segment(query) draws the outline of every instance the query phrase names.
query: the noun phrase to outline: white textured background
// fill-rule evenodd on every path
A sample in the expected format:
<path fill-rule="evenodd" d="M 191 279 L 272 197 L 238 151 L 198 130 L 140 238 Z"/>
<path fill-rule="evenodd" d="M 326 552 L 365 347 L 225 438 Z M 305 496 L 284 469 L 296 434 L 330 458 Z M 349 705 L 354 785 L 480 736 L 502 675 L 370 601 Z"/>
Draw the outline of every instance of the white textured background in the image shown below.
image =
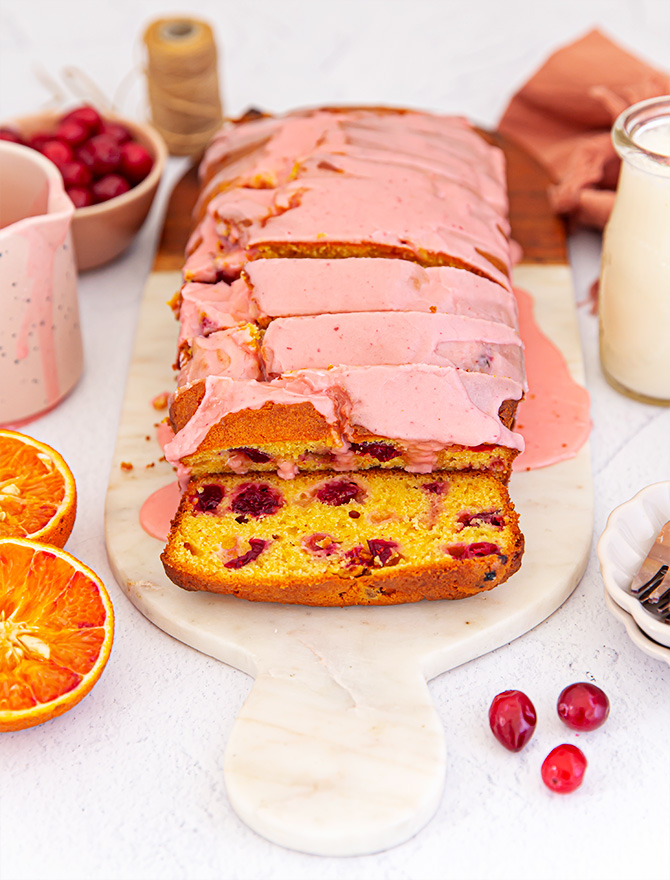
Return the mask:
<path fill-rule="evenodd" d="M 536 878 L 659 878 L 669 878 L 670 756 L 667 666 L 642 654 L 607 610 L 594 551 L 585 577 L 570 600 L 546 622 L 514 643 L 436 679 L 431 686 L 449 748 L 447 782 L 441 806 L 433 821 L 409 843 L 375 856 L 341 860 L 312 857 L 283 850 L 254 835 L 230 810 L 222 779 L 223 751 L 233 720 L 250 687 L 248 677 L 169 638 L 141 617 L 117 588 L 106 561 L 103 528 L 104 497 L 141 291 L 151 263 L 164 199 L 184 164 L 173 159 L 151 217 L 131 250 L 113 265 L 80 278 L 80 297 L 87 359 L 85 377 L 68 401 L 28 430 L 60 450 L 74 469 L 80 493 L 79 515 L 68 549 L 99 572 L 111 587 L 117 614 L 117 635 L 109 666 L 93 693 L 68 715 L 35 729 L 0 737 L 0 879 L 227 878 L 238 880 L 305 878 L 520 880 Z M 37 70 L 59 80 L 64 67 L 79 67 L 130 116 L 142 116 L 144 105 L 140 35 L 153 17 L 186 12 L 207 18 L 215 27 L 219 47 L 221 83 L 227 111 L 234 115 L 252 104 L 274 110 L 324 102 L 391 103 L 466 114 L 479 123 L 494 126 L 511 95 L 551 51 L 597 25 L 634 52 L 661 66 L 670 66 L 670 5 L 663 0 L 585 0 L 581 2 L 346 0 L 324 3 L 301 0 L 223 0 L 177 4 L 138 0 L 0 0 L 0 119 L 39 110 L 49 98 Z M 592 441 L 596 512 L 594 536 L 599 537 L 610 510 L 650 483 L 670 478 L 670 410 L 625 401 L 603 382 L 597 358 L 597 321 L 585 307 L 578 308 L 594 426 Z M 498 747 L 487 728 L 486 711 L 494 694 L 514 686 L 527 691 L 539 711 L 539 729 L 528 747 L 516 757 Z M 577 737 L 558 722 L 553 705 L 563 685 L 582 679 L 596 680 L 612 698 L 612 714 L 604 729 Z M 564 799 L 546 792 L 538 770 L 546 753 L 561 741 L 580 743 L 590 762 L 582 790 Z M 578 303 L 598 273 L 599 237 L 585 232 L 570 243 Z"/>

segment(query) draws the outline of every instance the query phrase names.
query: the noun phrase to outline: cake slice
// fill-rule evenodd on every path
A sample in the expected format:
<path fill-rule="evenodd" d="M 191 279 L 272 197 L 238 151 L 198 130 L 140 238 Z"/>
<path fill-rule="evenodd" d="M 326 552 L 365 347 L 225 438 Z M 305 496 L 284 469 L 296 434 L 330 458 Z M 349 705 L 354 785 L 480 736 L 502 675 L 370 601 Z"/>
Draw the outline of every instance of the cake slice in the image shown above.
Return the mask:
<path fill-rule="evenodd" d="M 170 579 L 183 588 L 233 595 L 251 600 L 314 605 L 388 605 L 429 599 L 462 598 L 492 589 L 506 580 L 519 568 L 524 545 L 516 514 L 505 489 L 495 478 L 482 474 L 441 474 L 419 475 L 382 471 L 369 471 L 352 475 L 306 474 L 287 482 L 272 474 L 252 479 L 243 476 L 203 477 L 191 480 L 181 502 L 161 559 Z"/>
<path fill-rule="evenodd" d="M 499 473 L 503 480 L 507 479 L 513 458 L 523 449 L 523 439 L 511 429 L 516 404 L 523 394 L 523 387 L 513 380 L 449 367 L 418 365 L 355 367 L 340 366 L 327 370 L 299 370 L 269 382 L 241 381 L 215 375 L 180 389 L 170 404 L 170 416 L 175 434 L 164 450 L 167 460 L 195 475 L 236 469 L 229 456 L 243 450 L 250 462 L 269 463 L 286 478 L 311 468 L 347 470 L 381 463 L 424 473 L 446 465 L 460 470 L 479 467 Z"/>

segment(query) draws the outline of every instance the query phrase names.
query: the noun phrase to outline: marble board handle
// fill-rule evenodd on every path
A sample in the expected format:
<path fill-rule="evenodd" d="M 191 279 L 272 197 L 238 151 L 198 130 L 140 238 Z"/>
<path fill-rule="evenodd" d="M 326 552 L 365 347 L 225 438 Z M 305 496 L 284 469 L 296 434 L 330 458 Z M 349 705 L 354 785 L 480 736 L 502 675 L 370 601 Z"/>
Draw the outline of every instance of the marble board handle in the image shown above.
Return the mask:
<path fill-rule="evenodd" d="M 312 650 L 312 662 L 305 668 L 272 666 L 257 674 L 252 690 L 234 725 L 225 756 L 225 778 L 230 801 L 240 818 L 259 834 L 285 847 L 317 855 L 344 856 L 376 852 L 406 841 L 431 819 L 441 799 L 445 766 L 444 731 L 430 699 L 426 681 L 419 669 L 398 669 L 389 657 L 385 664 L 360 658 L 330 667 L 327 658 Z"/>

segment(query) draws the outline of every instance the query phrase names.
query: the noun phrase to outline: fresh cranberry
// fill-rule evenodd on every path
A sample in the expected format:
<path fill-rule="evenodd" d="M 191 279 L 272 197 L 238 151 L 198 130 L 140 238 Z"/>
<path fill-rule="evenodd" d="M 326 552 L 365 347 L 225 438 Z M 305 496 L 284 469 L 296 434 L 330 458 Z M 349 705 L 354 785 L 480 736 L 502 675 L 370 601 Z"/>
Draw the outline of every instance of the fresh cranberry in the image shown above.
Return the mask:
<path fill-rule="evenodd" d="M 493 511 L 482 511 L 475 513 L 463 512 L 458 517 L 458 522 L 463 528 L 471 526 L 479 526 L 485 524 L 489 524 L 497 528 L 502 528 L 504 525 L 504 519 L 498 510 Z"/>
<path fill-rule="evenodd" d="M 0 127 L 0 140 L 25 145 L 25 141 L 18 131 L 8 127 Z"/>
<path fill-rule="evenodd" d="M 551 751 L 542 764 L 541 773 L 544 784 L 553 791 L 560 794 L 570 793 L 578 788 L 582 783 L 587 764 L 586 758 L 579 748 L 571 744 L 561 744 Z"/>
<path fill-rule="evenodd" d="M 92 174 L 89 168 L 78 160 L 74 159 L 71 161 L 67 161 L 59 165 L 59 169 L 63 178 L 66 187 L 70 187 L 74 186 L 81 187 L 88 187 L 92 180 Z"/>
<path fill-rule="evenodd" d="M 61 119 L 61 123 L 75 121 L 85 127 L 88 135 L 94 135 L 100 132 L 102 124 L 101 116 L 95 108 L 89 105 L 82 105 L 65 114 Z"/>
<path fill-rule="evenodd" d="M 379 442 L 365 442 L 361 443 L 352 443 L 351 448 L 355 451 L 360 453 L 369 455 L 381 462 L 386 462 L 400 455 L 399 449 L 390 444 Z"/>
<path fill-rule="evenodd" d="M 77 158 L 89 167 L 95 175 L 100 176 L 115 172 L 119 167 L 121 156 L 121 149 L 118 143 L 110 137 L 103 135 L 96 135 L 88 140 L 78 149 Z"/>
<path fill-rule="evenodd" d="M 570 728 L 580 731 L 592 731 L 604 724 L 609 714 L 610 704 L 606 695 L 599 687 L 587 682 L 579 682 L 566 687 L 561 693 L 558 699 L 557 708 L 559 718 Z"/>
<path fill-rule="evenodd" d="M 527 743 L 534 733 L 537 718 L 535 709 L 530 699 L 523 692 L 516 690 L 508 690 L 497 695 L 493 700 L 489 709 L 489 721 L 492 732 L 498 741 L 507 749 L 514 752 L 519 752 Z"/>
<path fill-rule="evenodd" d="M 240 453 L 246 456 L 251 461 L 255 463 L 266 463 L 271 461 L 272 457 L 268 454 L 252 447 L 236 447 L 238 448 L 233 448 L 229 451 Z"/>
<path fill-rule="evenodd" d="M 45 143 L 42 147 L 40 151 L 47 158 L 60 168 L 64 163 L 71 162 L 74 158 L 74 153 L 71 146 L 66 142 L 58 140 L 52 140 Z"/>
<path fill-rule="evenodd" d="M 206 484 L 199 489 L 195 498 L 195 508 L 201 512 L 206 512 L 214 510 L 218 507 L 224 496 L 224 490 L 219 484 Z"/>
<path fill-rule="evenodd" d="M 89 187 L 85 186 L 70 186 L 66 188 L 67 194 L 73 203 L 76 209 L 87 207 L 94 204 L 94 200 L 93 195 Z"/>
<path fill-rule="evenodd" d="M 109 137 L 116 141 L 118 144 L 122 144 L 132 139 L 132 135 L 128 128 L 120 123 L 103 120 L 99 133 Z"/>
<path fill-rule="evenodd" d="M 339 506 L 360 498 L 363 490 L 355 481 L 342 479 L 343 480 L 332 480 L 320 486 L 316 492 L 317 499 L 321 502 L 333 506 Z"/>
<path fill-rule="evenodd" d="M 81 122 L 75 119 L 71 119 L 60 122 L 56 128 L 55 133 L 55 137 L 69 144 L 73 147 L 78 147 L 84 144 L 89 138 L 91 133 L 88 127 Z"/>
<path fill-rule="evenodd" d="M 122 172 L 131 183 L 137 184 L 147 177 L 153 166 L 153 158 L 143 145 L 130 141 L 121 145 L 120 168 Z"/>
<path fill-rule="evenodd" d="M 281 494 L 266 484 L 260 483 L 250 483 L 241 486 L 232 501 L 231 508 L 234 513 L 248 515 L 258 518 L 262 516 L 275 514 L 282 505 L 283 501 Z"/>
<path fill-rule="evenodd" d="M 256 559 L 263 551 L 269 542 L 259 539 L 252 538 L 249 542 L 251 549 L 243 555 L 230 560 L 223 565 L 227 568 L 234 569 L 241 568 Z"/>
<path fill-rule="evenodd" d="M 97 203 L 104 202 L 121 195 L 129 191 L 131 187 L 127 180 L 118 174 L 107 174 L 94 182 L 91 187 L 94 198 Z"/>
<path fill-rule="evenodd" d="M 455 559 L 467 559 L 481 557 L 500 553 L 499 545 L 489 542 L 475 542 L 467 545 L 461 544 L 453 545 L 447 548 L 447 552 Z"/>
<path fill-rule="evenodd" d="M 373 560 L 377 557 L 383 567 L 394 555 L 398 547 L 397 542 L 391 540 L 377 539 L 372 539 L 367 541 L 368 546 Z"/>
<path fill-rule="evenodd" d="M 36 150 L 40 151 L 47 142 L 54 140 L 54 134 L 51 132 L 40 131 L 33 134 L 27 139 L 27 145 Z"/>

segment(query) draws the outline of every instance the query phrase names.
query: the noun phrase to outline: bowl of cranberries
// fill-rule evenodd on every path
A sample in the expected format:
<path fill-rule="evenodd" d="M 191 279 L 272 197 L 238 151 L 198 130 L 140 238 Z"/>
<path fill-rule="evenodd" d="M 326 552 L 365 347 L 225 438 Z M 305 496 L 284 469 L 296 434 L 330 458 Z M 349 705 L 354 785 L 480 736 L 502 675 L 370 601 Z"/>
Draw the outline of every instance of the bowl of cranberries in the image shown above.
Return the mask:
<path fill-rule="evenodd" d="M 0 139 L 12 141 L 37 150 L 53 162 L 62 175 L 66 191 L 75 205 L 72 233 L 79 271 L 95 268 L 111 261 L 128 247 L 146 219 L 155 195 L 167 156 L 167 149 L 162 139 L 152 126 L 100 112 L 90 105 L 80 105 L 67 111 L 47 112 L 23 117 L 0 127 Z"/>

